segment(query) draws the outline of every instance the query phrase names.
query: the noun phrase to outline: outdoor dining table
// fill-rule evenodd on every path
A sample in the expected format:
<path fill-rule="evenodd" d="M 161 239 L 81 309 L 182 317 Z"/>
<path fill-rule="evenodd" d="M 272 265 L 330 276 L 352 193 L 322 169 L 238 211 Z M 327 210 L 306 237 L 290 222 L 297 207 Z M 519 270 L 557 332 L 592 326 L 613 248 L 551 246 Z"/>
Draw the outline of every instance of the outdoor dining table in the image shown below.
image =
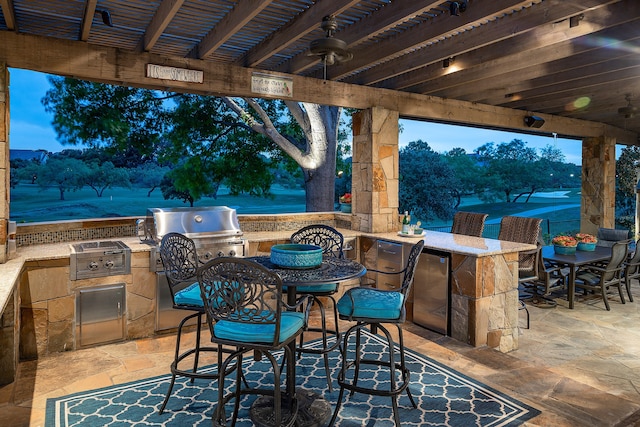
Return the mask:
<path fill-rule="evenodd" d="M 542 249 L 542 256 L 545 261 L 549 261 L 556 264 L 568 266 L 570 270 L 568 285 L 568 301 L 570 310 L 574 308 L 574 301 L 576 273 L 579 267 L 589 264 L 609 260 L 611 256 L 611 247 L 606 247 L 596 246 L 595 251 L 576 251 L 575 254 L 567 255 L 563 255 L 555 253 L 553 246 L 544 246 Z"/>
<path fill-rule="evenodd" d="M 289 268 L 276 265 L 272 263 L 269 256 L 247 257 L 276 273 L 282 278 L 283 285 L 287 287 L 287 304 L 295 305 L 297 297 L 296 292 L 296 286 L 309 286 L 343 282 L 363 276 L 366 272 L 366 268 L 358 262 L 348 259 L 342 259 L 331 256 L 324 256 L 320 266 L 309 268 Z M 298 412 L 296 426 L 313 426 L 326 424 L 331 414 L 331 405 L 321 396 L 309 390 L 296 390 L 296 397 L 298 401 Z M 263 396 L 254 402 L 251 409 L 252 421 L 258 426 L 270 426 L 269 421 L 272 417 L 273 411 L 273 399 L 269 396 Z M 296 380 L 295 364 L 287 367 L 287 388 L 289 392 L 295 388 Z M 291 348 L 294 355 L 296 351 L 296 342 L 292 341 Z"/>

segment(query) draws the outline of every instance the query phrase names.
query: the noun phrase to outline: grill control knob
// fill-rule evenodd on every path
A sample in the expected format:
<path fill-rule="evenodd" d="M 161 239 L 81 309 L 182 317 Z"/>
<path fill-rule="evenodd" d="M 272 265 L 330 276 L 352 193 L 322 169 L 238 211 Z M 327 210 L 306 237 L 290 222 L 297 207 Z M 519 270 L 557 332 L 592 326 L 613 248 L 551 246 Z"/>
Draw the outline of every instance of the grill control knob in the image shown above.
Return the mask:
<path fill-rule="evenodd" d="M 219 251 L 217 255 L 218 257 L 222 257 L 226 255 L 224 253 L 223 251 Z"/>
<path fill-rule="evenodd" d="M 99 267 L 98 263 L 94 261 L 91 261 L 88 266 L 89 270 L 91 270 L 93 271 L 98 269 Z"/>
<path fill-rule="evenodd" d="M 204 255 L 204 259 L 207 260 L 211 259 L 213 256 L 214 255 L 210 252 L 206 252 Z"/>
<path fill-rule="evenodd" d="M 236 252 L 235 250 L 231 250 L 229 253 L 229 256 L 234 257 L 236 256 Z"/>
<path fill-rule="evenodd" d="M 105 262 L 105 267 L 108 269 L 110 269 L 114 267 L 114 265 L 115 265 L 113 260 L 109 260 Z"/>

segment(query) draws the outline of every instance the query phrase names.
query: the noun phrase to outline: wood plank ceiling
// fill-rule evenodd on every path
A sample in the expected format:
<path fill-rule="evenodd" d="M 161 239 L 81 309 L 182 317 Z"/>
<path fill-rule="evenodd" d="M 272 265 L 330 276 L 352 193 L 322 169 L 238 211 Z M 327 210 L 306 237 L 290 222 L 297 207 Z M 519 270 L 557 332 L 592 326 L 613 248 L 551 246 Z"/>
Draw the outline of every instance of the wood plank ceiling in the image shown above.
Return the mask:
<path fill-rule="evenodd" d="M 310 42 L 326 36 L 320 26 L 323 16 L 334 15 L 338 25 L 335 36 L 345 42 L 354 59 L 326 67 L 326 78 L 347 83 L 390 89 L 599 122 L 640 134 L 640 0 L 473 0 L 448 1 L 436 0 L 5 0 L 0 0 L 0 30 L 71 40 L 134 51 L 192 58 L 324 79 L 324 68 L 320 57 L 309 55 Z M 108 26 L 102 18 L 108 13 L 114 26 Z M 630 104 L 637 109 L 620 110 Z"/>

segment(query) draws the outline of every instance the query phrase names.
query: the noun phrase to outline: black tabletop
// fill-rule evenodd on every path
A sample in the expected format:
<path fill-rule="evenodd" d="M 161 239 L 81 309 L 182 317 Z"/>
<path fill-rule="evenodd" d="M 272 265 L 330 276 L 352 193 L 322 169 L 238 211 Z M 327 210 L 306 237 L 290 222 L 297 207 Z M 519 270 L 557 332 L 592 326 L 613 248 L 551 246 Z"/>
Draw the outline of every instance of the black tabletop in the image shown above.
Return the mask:
<path fill-rule="evenodd" d="M 366 273 L 365 267 L 361 264 L 355 261 L 348 259 L 341 259 L 330 256 L 323 257 L 323 261 L 320 266 L 306 269 L 298 269 L 282 267 L 272 263 L 269 256 L 248 257 L 248 259 L 255 261 L 275 272 L 282 278 L 284 285 L 293 287 L 299 285 L 308 285 L 332 283 L 348 280 L 362 276 Z"/>
<path fill-rule="evenodd" d="M 566 255 L 556 254 L 554 251 L 553 246 L 546 246 L 542 248 L 542 255 L 544 259 L 569 265 L 578 266 L 593 262 L 608 260 L 611 256 L 611 248 L 596 246 L 595 251 L 576 251 L 576 253 L 571 255 Z"/>

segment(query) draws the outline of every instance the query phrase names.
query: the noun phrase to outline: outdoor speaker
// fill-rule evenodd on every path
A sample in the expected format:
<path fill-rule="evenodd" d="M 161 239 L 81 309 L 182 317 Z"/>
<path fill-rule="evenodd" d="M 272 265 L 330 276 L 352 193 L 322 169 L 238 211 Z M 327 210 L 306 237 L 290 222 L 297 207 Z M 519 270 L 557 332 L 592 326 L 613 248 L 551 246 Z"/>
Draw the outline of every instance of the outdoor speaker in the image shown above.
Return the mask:
<path fill-rule="evenodd" d="M 537 116 L 525 116 L 524 119 L 525 124 L 529 127 L 538 128 L 542 127 L 546 121 L 542 118 Z"/>

